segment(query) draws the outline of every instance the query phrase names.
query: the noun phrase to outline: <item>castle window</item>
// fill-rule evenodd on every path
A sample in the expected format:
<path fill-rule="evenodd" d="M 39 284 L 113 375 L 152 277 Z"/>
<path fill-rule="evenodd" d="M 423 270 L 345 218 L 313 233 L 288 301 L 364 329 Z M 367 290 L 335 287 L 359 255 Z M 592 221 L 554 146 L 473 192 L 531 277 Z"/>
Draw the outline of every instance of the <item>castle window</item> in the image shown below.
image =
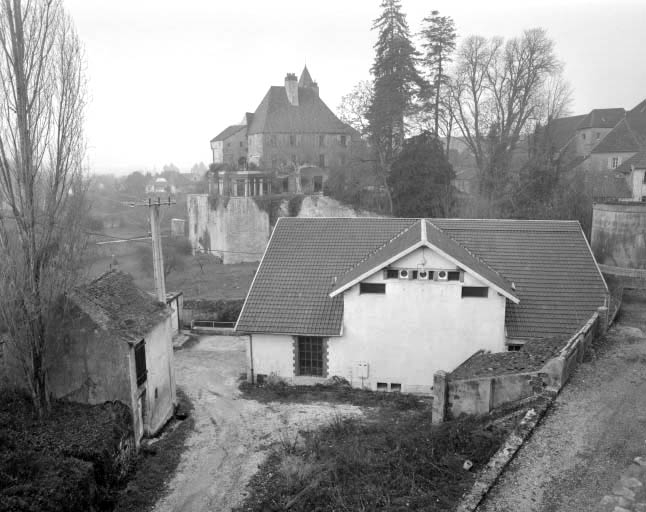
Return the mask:
<path fill-rule="evenodd" d="M 612 157 L 611 160 L 611 169 L 615 169 L 620 165 L 621 161 L 620 157 Z"/>
<path fill-rule="evenodd" d="M 345 147 L 347 142 L 346 137 L 346 135 L 341 135 L 340 138 L 340 144 Z"/>
<path fill-rule="evenodd" d="M 294 135 L 290 135 L 289 138 L 290 142 L 290 146 L 295 146 L 296 144 L 296 136 Z"/>
<path fill-rule="evenodd" d="M 460 271 L 449 271 L 448 273 L 447 280 L 450 281 L 459 281 L 460 279 Z"/>
<path fill-rule="evenodd" d="M 325 145 L 325 135 L 320 135 L 319 138 L 319 145 L 320 147 L 324 147 Z"/>
<path fill-rule="evenodd" d="M 320 154 L 319 157 L 319 167 L 324 168 L 325 166 L 325 156 L 324 154 Z"/>
<path fill-rule="evenodd" d="M 314 192 L 321 192 L 323 189 L 323 176 L 322 176 L 317 175 L 313 177 L 313 182 Z"/>

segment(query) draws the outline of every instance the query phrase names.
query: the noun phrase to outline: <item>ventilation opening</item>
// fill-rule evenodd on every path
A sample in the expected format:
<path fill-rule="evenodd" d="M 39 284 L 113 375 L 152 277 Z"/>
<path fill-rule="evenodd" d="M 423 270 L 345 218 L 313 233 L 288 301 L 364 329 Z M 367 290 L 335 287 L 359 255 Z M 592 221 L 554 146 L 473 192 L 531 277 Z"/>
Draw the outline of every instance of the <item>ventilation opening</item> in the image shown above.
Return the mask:
<path fill-rule="evenodd" d="M 390 387 L 390 391 L 393 392 L 401 392 L 401 384 L 399 383 L 391 383 Z"/>
<path fill-rule="evenodd" d="M 377 391 L 387 391 L 388 389 L 388 384 L 383 382 L 377 382 Z"/>

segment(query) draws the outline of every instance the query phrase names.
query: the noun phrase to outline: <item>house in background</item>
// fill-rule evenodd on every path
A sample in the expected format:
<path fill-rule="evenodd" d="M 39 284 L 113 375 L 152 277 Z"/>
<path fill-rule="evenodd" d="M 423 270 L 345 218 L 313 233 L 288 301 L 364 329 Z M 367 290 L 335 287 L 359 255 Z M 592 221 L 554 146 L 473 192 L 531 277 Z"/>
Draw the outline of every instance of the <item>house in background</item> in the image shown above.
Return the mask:
<path fill-rule="evenodd" d="M 632 190 L 636 179 L 632 176 L 630 165 L 623 165 L 642 151 L 646 150 L 646 99 L 633 108 L 627 111 L 622 108 L 596 109 L 585 115 L 555 119 L 546 127 L 546 133 L 551 145 L 554 160 L 570 175 L 579 171 L 586 173 L 586 180 L 591 188 L 595 201 L 616 200 L 624 201 L 641 200 L 640 190 Z"/>
<path fill-rule="evenodd" d="M 129 406 L 133 414 L 133 429 L 137 445 L 144 435 L 152 435 L 159 431 L 173 414 L 177 402 L 173 361 L 171 312 L 167 306 L 159 303 L 145 292 L 136 287 L 131 276 L 114 270 L 77 289 L 73 294 L 71 308 L 62 318 L 66 319 L 61 326 L 59 342 L 50 344 L 52 348 L 48 355 L 48 371 L 50 390 L 55 397 L 73 401 L 94 404 L 118 400 Z"/>
<path fill-rule="evenodd" d="M 355 218 L 280 218 L 274 230 L 238 320 L 235 331 L 249 333 L 248 351 L 250 376 L 276 374 L 295 383 L 313 383 L 334 375 L 345 377 L 355 386 L 379 390 L 429 393 L 436 370 L 451 371 L 477 351 L 501 352 L 520 348 L 526 341 L 571 336 L 597 309 L 608 302 L 608 289 L 577 221 Z"/>

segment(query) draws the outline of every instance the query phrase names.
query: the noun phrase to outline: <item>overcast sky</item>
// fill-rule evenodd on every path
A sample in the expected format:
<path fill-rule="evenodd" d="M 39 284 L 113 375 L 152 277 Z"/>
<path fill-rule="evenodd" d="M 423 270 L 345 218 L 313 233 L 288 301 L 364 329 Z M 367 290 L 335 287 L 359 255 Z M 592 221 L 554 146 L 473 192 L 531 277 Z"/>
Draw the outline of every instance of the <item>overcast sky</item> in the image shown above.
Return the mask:
<path fill-rule="evenodd" d="M 327 106 L 335 110 L 342 96 L 358 81 L 369 78 L 375 35 L 371 30 L 372 21 L 378 16 L 380 0 L 240 0 L 231 2 L 219 0 L 64 0 L 86 49 L 90 100 L 87 112 L 88 159 L 92 171 L 123 173 L 138 169 L 160 171 L 164 164 L 173 162 L 185 171 L 198 161 L 210 162 L 209 140 L 230 124 L 239 122 L 246 111 L 254 111 L 270 85 L 282 85 L 286 72 L 301 73 L 305 60 Z M 526 28 L 543 27 L 555 41 L 557 54 L 565 63 L 565 74 L 575 90 L 574 113 L 583 113 L 593 108 L 616 107 L 631 108 L 646 97 L 646 0 L 401 0 L 412 32 L 419 32 L 421 20 L 434 9 L 454 18 L 459 36 L 476 35 L 513 37 Z"/>

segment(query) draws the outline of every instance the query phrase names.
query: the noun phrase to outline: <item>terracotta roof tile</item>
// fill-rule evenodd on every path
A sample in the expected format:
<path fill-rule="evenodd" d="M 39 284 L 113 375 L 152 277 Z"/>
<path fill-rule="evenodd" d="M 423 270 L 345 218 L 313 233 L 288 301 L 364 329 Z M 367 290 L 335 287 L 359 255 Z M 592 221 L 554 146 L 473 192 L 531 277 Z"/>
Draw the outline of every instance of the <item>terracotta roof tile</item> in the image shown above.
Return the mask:
<path fill-rule="evenodd" d="M 587 321 L 594 311 L 605 302 L 607 290 L 578 223 L 569 221 L 430 219 L 433 224 L 508 283 L 515 283 L 514 295 L 520 299 L 519 305 L 508 301 L 506 319 L 508 337 L 539 338 L 570 334 Z M 238 331 L 328 336 L 341 334 L 343 314 L 343 297 L 328 297 L 335 286 L 334 278 L 343 275 L 407 229 L 419 223 L 418 219 L 350 218 L 281 218 L 275 228 L 247 298 L 236 327 Z M 407 233 L 416 234 L 414 229 L 408 229 Z"/>

